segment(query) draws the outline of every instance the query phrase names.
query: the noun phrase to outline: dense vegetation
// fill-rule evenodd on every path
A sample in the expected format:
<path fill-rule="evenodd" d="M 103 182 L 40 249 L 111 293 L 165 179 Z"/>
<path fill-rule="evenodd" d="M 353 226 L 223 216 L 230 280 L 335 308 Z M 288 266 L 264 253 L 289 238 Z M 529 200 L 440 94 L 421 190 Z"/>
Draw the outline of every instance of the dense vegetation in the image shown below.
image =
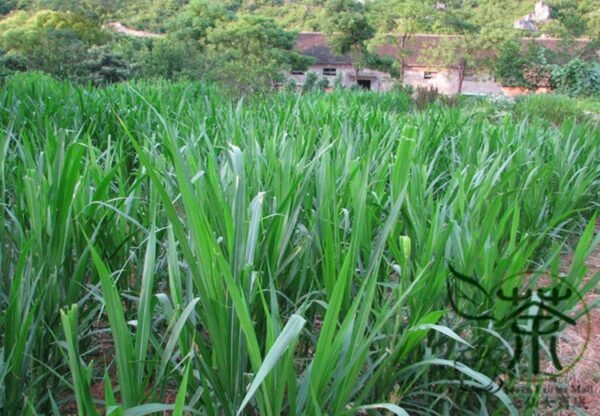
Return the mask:
<path fill-rule="evenodd" d="M 367 6 L 366 12 L 370 21 L 374 22 L 378 31 L 383 33 L 389 30 L 390 24 L 399 24 L 417 33 L 459 33 L 466 28 L 483 27 L 490 30 L 508 30 L 514 21 L 533 11 L 536 0 L 506 0 L 501 3 L 489 0 L 418 1 L 414 0 L 372 0 L 364 2 Z M 118 19 L 141 29 L 164 32 L 171 30 L 169 19 L 176 17 L 184 7 L 198 0 L 113 0 L 98 2 L 87 0 L 7 0 L 0 10 L 2 15 L 16 9 L 40 9 L 69 10 L 100 20 Z M 327 0 L 225 0 L 218 3 L 232 11 L 248 14 L 261 15 L 273 18 L 284 28 L 305 31 L 326 31 Z M 544 32 L 557 36 L 568 34 L 575 36 L 598 36 L 600 16 L 594 0 L 548 0 L 545 2 L 553 8 L 552 20 L 540 29 Z M 333 0 L 339 4 L 347 0 Z"/>
<path fill-rule="evenodd" d="M 596 53 L 600 46 L 600 14 L 593 0 L 551 0 L 552 19 L 540 27 L 537 33 L 513 29 L 513 21 L 532 11 L 535 1 L 493 1 L 375 0 L 364 2 L 352 0 L 255 1 L 175 0 L 114 0 L 101 2 L 86 0 L 21 0 L 6 3 L 0 12 L 7 14 L 0 18 L 0 81 L 13 72 L 32 70 L 44 71 L 56 77 L 98 85 L 131 79 L 187 79 L 214 82 L 240 95 L 269 91 L 283 80 L 283 71 L 304 69 L 313 61 L 294 52 L 295 33 L 303 30 L 327 32 L 336 52 L 351 54 L 356 68 L 381 69 L 402 81 L 402 57 L 410 53 L 404 42 L 416 33 L 462 34 L 460 42 L 442 42 L 432 54 L 431 66 L 460 62 L 472 70 L 493 72 L 506 85 L 531 87 L 540 86 L 547 77 L 551 85 L 570 95 L 600 95 L 600 68 Z M 543 33 L 561 37 L 560 54 L 524 48 L 518 40 L 521 36 L 538 36 Z M 109 24 L 117 21 L 162 35 L 138 38 L 116 33 Z M 398 43 L 402 53 L 396 60 L 377 55 L 378 45 L 390 42 Z M 572 47 L 573 38 L 587 36 L 592 40 L 584 50 Z"/>
<path fill-rule="evenodd" d="M 77 86 L 38 75 L 21 75 L 10 78 L 0 90 L 0 274 L 0 412 L 5 415 L 78 413 L 91 416 L 105 409 L 112 415 L 141 415 L 173 408 L 174 414 L 228 415 L 243 414 L 280 415 L 409 414 L 518 414 L 517 405 L 535 408 L 538 396 L 496 384 L 499 375 L 517 380 L 530 362 L 509 369 L 511 330 L 464 320 L 451 311 L 446 290 L 449 263 L 488 289 L 514 273 L 559 268 L 560 254 L 581 234 L 566 280 L 584 294 L 596 286 L 600 275 L 584 283 L 584 259 L 592 246 L 600 183 L 600 132 L 596 121 L 569 115 L 557 124 L 530 115 L 498 114 L 493 106 L 451 107 L 433 104 L 423 112 L 411 110 L 407 95 L 344 91 L 277 95 L 236 102 L 227 100 L 213 87 L 196 83 L 143 82 L 99 88 Z M 506 304 L 487 302 L 480 306 L 501 313 Z M 566 312 L 575 306 L 571 299 L 557 306 Z M 470 307 L 462 297 L 458 306 Z"/>

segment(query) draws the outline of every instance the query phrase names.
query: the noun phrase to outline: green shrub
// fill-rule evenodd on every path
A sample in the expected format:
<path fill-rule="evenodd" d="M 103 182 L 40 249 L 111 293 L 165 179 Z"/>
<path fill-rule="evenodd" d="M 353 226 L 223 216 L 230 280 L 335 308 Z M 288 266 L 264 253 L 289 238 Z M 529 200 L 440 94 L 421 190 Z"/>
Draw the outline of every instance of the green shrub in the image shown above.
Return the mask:
<path fill-rule="evenodd" d="M 125 57 L 133 63 L 135 67 L 136 77 L 149 79 L 154 78 L 160 78 L 168 80 L 174 80 L 181 78 L 196 80 L 200 79 L 205 66 L 200 52 L 194 44 L 178 39 L 173 36 L 156 39 L 146 39 L 142 42 L 135 40 L 128 45 L 128 56 Z"/>
<path fill-rule="evenodd" d="M 600 96 L 600 63 L 596 62 L 586 62 L 580 59 L 574 59 L 563 66 L 556 67 L 552 73 L 552 81 L 558 92 L 574 96 Z"/>
<path fill-rule="evenodd" d="M 316 89 L 316 85 L 318 81 L 318 75 L 314 72 L 310 71 L 305 74 L 305 79 L 302 88 L 303 92 L 308 92 L 313 90 Z"/>
<path fill-rule="evenodd" d="M 15 72 L 27 71 L 27 62 L 25 58 L 20 55 L 16 54 L 7 54 L 2 50 L 0 48 L 0 84 L 8 77 Z"/>
<path fill-rule="evenodd" d="M 3 0 L 0 4 L 0 16 L 7 14 L 13 10 L 17 7 L 17 0 Z"/>
<path fill-rule="evenodd" d="M 566 120 L 574 118 L 584 118 L 584 113 L 576 99 L 564 95 L 552 94 L 540 94 L 538 95 L 528 95 L 517 98 L 513 109 L 514 114 L 519 118 L 538 118 L 547 120 L 557 124 L 560 124 Z"/>
<path fill-rule="evenodd" d="M 441 95 L 436 87 L 431 86 L 427 87 L 423 86 L 417 86 L 414 91 L 413 100 L 416 109 L 420 110 L 424 110 L 439 99 Z"/>
<path fill-rule="evenodd" d="M 326 90 L 329 86 L 329 79 L 325 77 L 323 77 L 317 81 L 315 85 L 316 89 L 322 91 Z"/>
<path fill-rule="evenodd" d="M 306 73 L 306 74 L 302 89 L 303 92 L 318 91 L 323 91 L 329 87 L 329 80 L 325 77 L 320 78 L 315 72 L 310 71 Z"/>
<path fill-rule="evenodd" d="M 86 59 L 79 63 L 80 71 L 80 80 L 84 82 L 91 82 L 94 86 L 99 86 L 127 80 L 132 75 L 132 69 L 130 64 L 119 54 L 114 52 L 107 46 L 101 47 L 95 46 L 87 51 Z"/>
<path fill-rule="evenodd" d="M 298 88 L 297 85 L 296 81 L 293 79 L 288 79 L 284 85 L 284 90 L 287 92 L 296 92 Z"/>
<path fill-rule="evenodd" d="M 391 92 L 397 92 L 395 93 L 405 94 L 409 96 L 413 95 L 415 91 L 412 85 L 403 83 L 400 81 L 395 81 L 392 87 Z"/>
<path fill-rule="evenodd" d="M 97 23 L 71 12 L 60 12 L 52 10 L 39 10 L 34 12 L 20 11 L 13 13 L 4 19 L 0 20 L 0 46 L 9 52 L 27 55 L 44 46 L 44 40 L 48 32 L 54 31 L 63 32 L 69 32 L 88 47 L 94 44 L 104 43 L 107 39 L 107 33 L 100 28 Z"/>
<path fill-rule="evenodd" d="M 46 72 L 58 78 L 75 80 L 79 78 L 83 69 L 80 64 L 88 57 L 88 46 L 71 30 L 53 29 L 43 31 L 40 35 L 39 44 L 27 55 L 28 69 Z"/>
<path fill-rule="evenodd" d="M 525 78 L 524 73 L 528 66 L 528 62 L 521 52 L 521 43 L 517 40 L 505 41 L 502 45 L 501 44 L 499 55 L 496 61 L 495 68 L 495 74 L 498 80 L 503 86 L 518 87 L 528 87 L 529 84 Z"/>
<path fill-rule="evenodd" d="M 459 105 L 460 101 L 460 96 L 456 95 L 448 95 L 439 93 L 437 88 L 430 86 L 429 87 L 417 86 L 414 90 L 412 97 L 413 99 L 413 104 L 416 109 L 420 111 L 424 110 L 434 104 L 438 104 L 447 107 L 455 107 Z"/>
<path fill-rule="evenodd" d="M 334 82 L 334 89 L 339 90 L 344 89 L 344 85 L 343 78 L 342 74 L 337 74 L 335 79 Z"/>

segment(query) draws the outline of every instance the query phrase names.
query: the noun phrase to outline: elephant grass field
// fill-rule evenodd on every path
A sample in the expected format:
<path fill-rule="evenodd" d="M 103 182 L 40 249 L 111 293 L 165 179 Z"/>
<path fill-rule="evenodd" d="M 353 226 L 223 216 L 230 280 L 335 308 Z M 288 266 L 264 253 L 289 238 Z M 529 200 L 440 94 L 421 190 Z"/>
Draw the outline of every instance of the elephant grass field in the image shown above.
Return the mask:
<path fill-rule="evenodd" d="M 594 233 L 600 198 L 600 130 L 597 122 L 572 116 L 557 124 L 534 116 L 496 115 L 469 107 L 434 104 L 422 112 L 409 108 L 409 96 L 352 91 L 298 94 L 285 93 L 234 100 L 209 85 L 196 83 L 138 82 L 95 88 L 60 82 L 35 73 L 13 76 L 0 89 L 0 415 L 8 415 L 290 415 L 516 415 L 534 411 L 540 398 L 534 385 L 526 400 L 517 400 L 509 381 L 518 382 L 531 366 L 526 353 L 512 367 L 514 335 L 510 327 L 465 318 L 455 310 L 473 308 L 474 286 L 463 285 L 462 296 L 451 302 L 448 291 L 452 268 L 489 291 L 516 274 L 523 274 L 522 284 L 531 287 L 548 274 L 556 275 L 583 296 L 596 290 L 600 275 L 586 276 L 585 259 L 600 240 Z M 480 298 L 479 309 L 501 316 L 508 304 Z M 561 312 L 580 314 L 576 300 L 566 298 L 556 306 Z M 566 270 L 560 258 L 572 252 L 572 260 Z"/>

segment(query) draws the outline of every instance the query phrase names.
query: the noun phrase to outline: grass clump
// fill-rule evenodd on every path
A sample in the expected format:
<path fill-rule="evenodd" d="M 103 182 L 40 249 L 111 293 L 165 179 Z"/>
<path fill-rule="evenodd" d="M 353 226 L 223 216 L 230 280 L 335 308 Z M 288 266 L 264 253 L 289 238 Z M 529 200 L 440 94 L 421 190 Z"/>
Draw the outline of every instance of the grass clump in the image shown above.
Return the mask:
<path fill-rule="evenodd" d="M 520 118 L 529 117 L 535 117 L 547 120 L 556 124 L 561 124 L 566 121 L 574 119 L 587 120 L 597 123 L 600 112 L 600 101 L 594 99 L 574 98 L 562 95 L 552 94 L 542 94 L 538 95 L 529 95 L 518 98 L 514 106 L 514 112 L 516 116 Z"/>
<path fill-rule="evenodd" d="M 511 356 L 503 341 L 512 333 L 499 327 L 495 335 L 452 314 L 447 295 L 448 262 L 489 289 L 514 273 L 556 267 L 562 247 L 573 234 L 584 233 L 566 279 L 585 294 L 583 261 L 591 245 L 600 187 L 600 133 L 594 125 L 565 121 L 560 128 L 544 123 L 506 119 L 502 124 L 490 123 L 485 115 L 436 105 L 419 114 L 396 110 L 404 105 L 391 96 L 339 91 L 325 95 L 284 94 L 231 103 L 209 85 L 179 83 L 139 83 L 91 89 L 30 75 L 13 77 L 0 91 L 1 252 L 0 333 L 2 338 L 0 407 L 5 414 L 60 414 L 74 404 L 80 414 L 100 413 L 103 406 L 115 414 L 161 413 L 216 415 L 418 414 L 518 411 L 510 396 L 494 381 L 498 376 L 523 370 L 506 368 Z M 483 305 L 500 313 L 505 304 Z"/>

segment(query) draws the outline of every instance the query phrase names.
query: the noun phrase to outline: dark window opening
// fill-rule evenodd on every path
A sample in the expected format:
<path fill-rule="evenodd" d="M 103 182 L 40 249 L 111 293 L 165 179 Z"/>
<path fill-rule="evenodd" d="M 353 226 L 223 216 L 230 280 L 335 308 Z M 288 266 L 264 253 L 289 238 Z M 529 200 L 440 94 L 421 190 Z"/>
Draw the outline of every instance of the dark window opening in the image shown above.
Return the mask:
<path fill-rule="evenodd" d="M 335 76 L 336 74 L 336 68 L 323 68 L 323 75 L 328 76 Z"/>
<path fill-rule="evenodd" d="M 433 72 L 425 71 L 424 74 L 424 79 L 432 79 L 435 74 L 435 72 Z"/>
<path fill-rule="evenodd" d="M 358 86 L 359 86 L 362 88 L 369 90 L 371 89 L 371 80 L 363 79 L 359 79 L 357 82 Z"/>
<path fill-rule="evenodd" d="M 305 74 L 304 71 L 292 70 L 291 73 L 293 75 L 303 75 Z"/>

